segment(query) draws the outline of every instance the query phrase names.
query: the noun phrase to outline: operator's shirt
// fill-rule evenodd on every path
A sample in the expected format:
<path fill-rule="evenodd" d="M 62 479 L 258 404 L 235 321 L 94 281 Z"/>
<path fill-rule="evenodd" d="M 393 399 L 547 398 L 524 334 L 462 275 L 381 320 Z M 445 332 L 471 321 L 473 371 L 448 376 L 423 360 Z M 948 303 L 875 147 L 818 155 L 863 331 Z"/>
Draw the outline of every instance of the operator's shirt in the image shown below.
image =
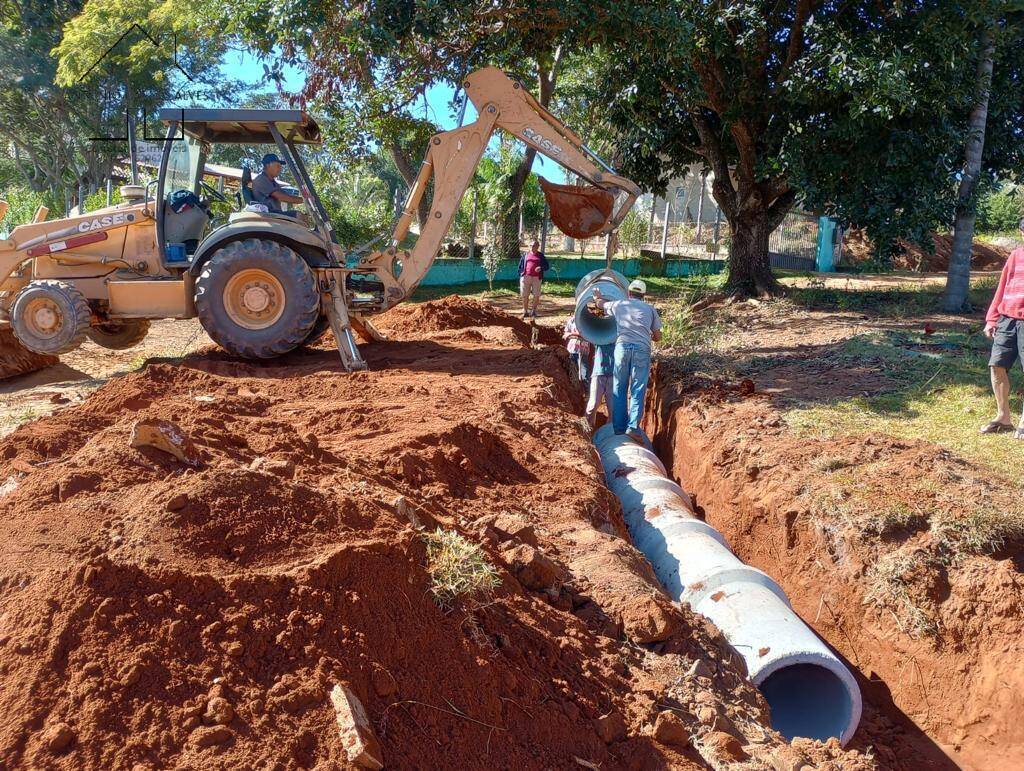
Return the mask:
<path fill-rule="evenodd" d="M 615 320 L 618 332 L 615 344 L 636 344 L 650 351 L 651 345 L 652 333 L 661 329 L 662 325 L 659 314 L 653 306 L 639 299 L 628 298 L 604 303 L 604 310 Z"/>
<path fill-rule="evenodd" d="M 284 190 L 284 186 L 279 183 L 262 172 L 252 180 L 253 202 L 262 204 L 268 207 L 269 211 L 279 213 L 283 211 L 280 202 L 273 197 L 272 193 L 276 190 Z"/>

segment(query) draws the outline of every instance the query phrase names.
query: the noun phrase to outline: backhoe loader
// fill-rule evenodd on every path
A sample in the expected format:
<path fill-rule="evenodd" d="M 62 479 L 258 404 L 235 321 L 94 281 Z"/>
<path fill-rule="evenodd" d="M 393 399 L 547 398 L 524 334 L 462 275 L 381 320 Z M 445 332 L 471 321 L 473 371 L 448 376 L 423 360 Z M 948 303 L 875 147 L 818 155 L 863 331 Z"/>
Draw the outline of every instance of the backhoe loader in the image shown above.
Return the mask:
<path fill-rule="evenodd" d="M 589 187 L 543 184 L 554 223 L 577 238 L 605 234 L 617 227 L 640 193 L 636 185 L 614 172 L 582 143 L 580 138 L 542 107 L 524 86 L 492 67 L 469 74 L 462 86 L 479 114 L 473 123 L 433 135 L 419 173 L 387 242 L 375 251 L 355 255 L 341 245 L 311 180 L 297 146 L 321 142 L 319 126 L 305 112 L 296 110 L 164 109 L 159 112 L 167 133 L 156 180 L 145 186 L 124 186 L 122 204 L 49 222 L 44 211 L 0 241 L 0 317 L 24 348 L 41 355 L 66 354 L 87 339 L 115 350 L 134 346 L 146 336 L 150 319 L 199 319 L 208 336 L 234 356 L 263 359 L 281 355 L 332 328 L 346 370 L 365 368 L 352 329 L 369 338 L 376 335 L 368 316 L 385 311 L 410 296 L 434 261 L 493 133 L 501 128 L 580 177 Z M 302 218 L 241 207 L 213 228 L 206 206 L 211 199 L 229 200 L 202 180 L 205 160 L 215 143 L 273 144 L 292 170 L 307 213 Z M 432 178 L 433 193 L 428 215 L 410 249 L 402 248 Z M 199 206 L 182 209 L 170 205 L 184 189 L 202 197 Z M 252 196 L 246 169 L 240 190 L 247 201 Z"/>

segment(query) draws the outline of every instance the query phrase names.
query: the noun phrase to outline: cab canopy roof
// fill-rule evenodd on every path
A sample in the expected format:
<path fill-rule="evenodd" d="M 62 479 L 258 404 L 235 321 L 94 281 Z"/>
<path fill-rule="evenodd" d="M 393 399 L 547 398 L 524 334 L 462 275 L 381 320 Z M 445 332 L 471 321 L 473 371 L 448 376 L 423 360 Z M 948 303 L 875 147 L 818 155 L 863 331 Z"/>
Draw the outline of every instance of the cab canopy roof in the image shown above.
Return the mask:
<path fill-rule="evenodd" d="M 322 141 L 319 127 L 316 122 L 303 111 L 279 109 L 161 108 L 159 118 L 165 126 L 175 122 L 183 125 L 184 134 L 211 143 L 243 143 L 258 144 L 275 142 L 269 124 L 274 124 L 285 140 L 301 143 L 317 144 Z M 178 128 L 175 133 L 179 136 L 182 129 Z"/>

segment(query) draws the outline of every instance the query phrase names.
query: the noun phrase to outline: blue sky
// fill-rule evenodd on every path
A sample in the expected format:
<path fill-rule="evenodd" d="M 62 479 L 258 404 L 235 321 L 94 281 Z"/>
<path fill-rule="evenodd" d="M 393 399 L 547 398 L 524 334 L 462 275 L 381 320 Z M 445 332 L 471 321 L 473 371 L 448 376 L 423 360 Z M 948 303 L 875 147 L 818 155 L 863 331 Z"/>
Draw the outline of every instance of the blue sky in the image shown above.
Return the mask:
<path fill-rule="evenodd" d="M 428 88 L 424 99 L 417 106 L 415 112 L 429 120 L 444 131 L 457 127 L 457 113 L 449 107 L 454 95 L 454 89 L 446 84 Z M 239 80 L 252 85 L 264 84 L 265 79 L 263 65 L 258 58 L 247 52 L 232 51 L 227 54 L 222 65 L 222 72 L 226 77 Z M 537 154 L 533 167 L 533 171 L 557 182 L 565 182 L 565 171 L 556 163 Z M 301 91 L 305 81 L 304 73 L 297 67 L 285 66 L 283 89 L 292 93 Z M 466 110 L 465 123 L 472 122 L 476 117 L 476 112 L 471 104 Z M 271 90 L 276 87 L 268 79 L 265 84 L 265 90 Z"/>

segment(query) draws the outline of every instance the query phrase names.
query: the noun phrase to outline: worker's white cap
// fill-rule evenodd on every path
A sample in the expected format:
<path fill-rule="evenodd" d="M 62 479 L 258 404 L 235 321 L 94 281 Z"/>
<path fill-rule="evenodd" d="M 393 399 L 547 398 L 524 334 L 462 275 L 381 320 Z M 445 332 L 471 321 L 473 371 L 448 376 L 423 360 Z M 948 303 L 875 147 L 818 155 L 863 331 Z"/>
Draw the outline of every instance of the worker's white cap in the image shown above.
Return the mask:
<path fill-rule="evenodd" d="M 628 287 L 628 291 L 645 295 L 647 291 L 646 283 L 639 279 L 635 279 L 630 283 Z"/>

